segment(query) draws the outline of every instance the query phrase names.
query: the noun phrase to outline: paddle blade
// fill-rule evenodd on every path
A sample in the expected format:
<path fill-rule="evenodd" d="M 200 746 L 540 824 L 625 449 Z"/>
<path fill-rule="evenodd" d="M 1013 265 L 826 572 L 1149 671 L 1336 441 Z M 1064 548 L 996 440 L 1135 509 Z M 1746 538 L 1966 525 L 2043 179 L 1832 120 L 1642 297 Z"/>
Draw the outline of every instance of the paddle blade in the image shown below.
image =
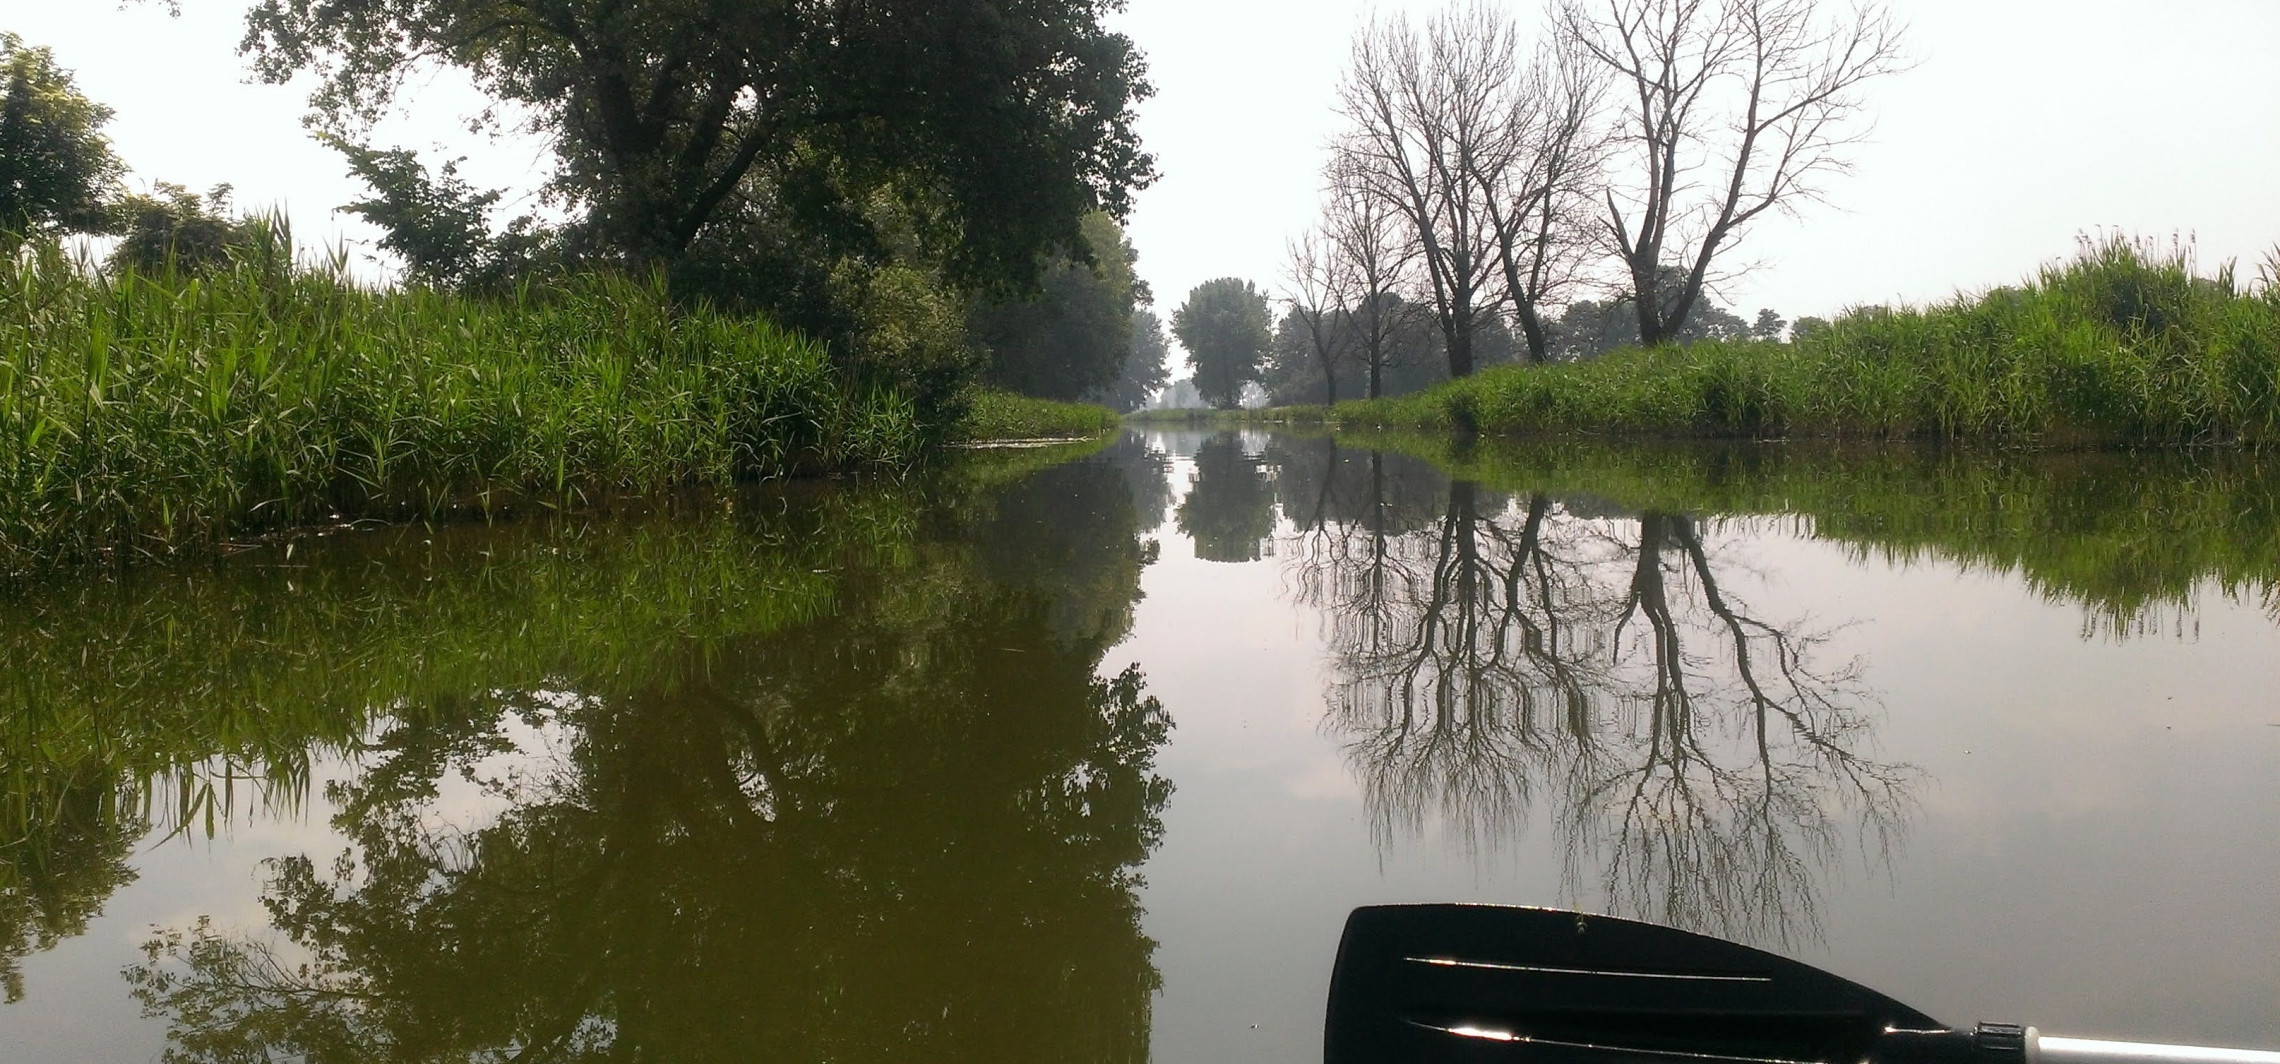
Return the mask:
<path fill-rule="evenodd" d="M 1868 1057 L 1885 1029 L 1936 1030 L 1945 1026 L 1894 1000 L 1804 964 L 1724 940 L 1644 923 L 1556 910 L 1480 905 L 1408 905 L 1359 908 L 1349 917 L 1333 974 L 1325 1038 L 1325 1064 L 1419 1064 L 1528 1061 L 1532 1064 L 1721 1064 L 1727 1060 L 1854 1064 Z"/>

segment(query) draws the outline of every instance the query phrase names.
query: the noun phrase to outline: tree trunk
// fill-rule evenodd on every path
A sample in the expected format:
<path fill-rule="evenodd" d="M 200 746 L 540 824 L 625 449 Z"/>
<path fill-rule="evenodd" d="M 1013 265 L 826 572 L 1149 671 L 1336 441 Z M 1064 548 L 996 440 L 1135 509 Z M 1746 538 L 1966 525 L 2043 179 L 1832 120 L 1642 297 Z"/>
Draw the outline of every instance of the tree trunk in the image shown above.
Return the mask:
<path fill-rule="evenodd" d="M 1456 309 L 1451 316 L 1451 324 L 1446 333 L 1449 372 L 1452 379 L 1459 379 L 1470 375 L 1474 369 L 1470 307 Z"/>
<path fill-rule="evenodd" d="M 1653 347 L 1669 342 L 1677 327 L 1675 323 L 1666 322 L 1663 317 L 1663 304 L 1655 264 L 1650 261 L 1643 272 L 1634 264 L 1632 274 L 1634 283 L 1633 304 L 1639 327 L 1640 346 Z"/>
<path fill-rule="evenodd" d="M 1541 365 L 1549 363 L 1548 338 L 1540 316 L 1533 303 L 1515 299 L 1516 312 L 1527 347 L 1529 360 L 1532 364 Z"/>

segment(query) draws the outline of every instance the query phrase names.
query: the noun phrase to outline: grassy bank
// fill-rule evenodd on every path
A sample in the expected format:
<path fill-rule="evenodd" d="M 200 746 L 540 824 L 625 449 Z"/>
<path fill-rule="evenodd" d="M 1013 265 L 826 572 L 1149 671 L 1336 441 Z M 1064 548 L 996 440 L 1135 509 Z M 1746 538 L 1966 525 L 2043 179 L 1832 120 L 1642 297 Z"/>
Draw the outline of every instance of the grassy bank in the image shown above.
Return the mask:
<path fill-rule="evenodd" d="M 972 396 L 955 435 L 968 442 L 1077 439 L 1103 435 L 1117 428 L 1121 420 L 1115 412 L 1100 405 L 1033 398 L 987 388 Z"/>
<path fill-rule="evenodd" d="M 1271 413 L 1288 422 L 1325 421 L 1340 427 L 1398 427 L 1511 434 L 1555 433 L 1746 437 L 1808 436 L 1988 440 L 2023 443 L 2159 442 L 2269 442 L 2280 440 L 2280 286 L 2245 292 L 2230 275 L 2196 276 L 2183 256 L 2162 256 L 2112 240 L 2021 285 L 1923 308 L 1857 310 L 1794 342 L 1705 342 L 1682 348 L 1625 351 L 1580 364 L 1494 369 L 1411 396 Z"/>
<path fill-rule="evenodd" d="M 930 434 L 906 398 L 847 386 L 822 347 L 757 320 L 673 305 L 658 287 L 597 275 L 481 300 L 419 290 L 379 291 L 352 283 L 336 270 L 292 268 L 282 246 L 198 279 L 98 276 L 49 253 L 0 271 L 0 573 L 93 556 L 163 552 L 287 525 L 365 516 L 418 517 L 527 499 L 553 505 L 615 492 L 733 481 L 908 460 Z"/>

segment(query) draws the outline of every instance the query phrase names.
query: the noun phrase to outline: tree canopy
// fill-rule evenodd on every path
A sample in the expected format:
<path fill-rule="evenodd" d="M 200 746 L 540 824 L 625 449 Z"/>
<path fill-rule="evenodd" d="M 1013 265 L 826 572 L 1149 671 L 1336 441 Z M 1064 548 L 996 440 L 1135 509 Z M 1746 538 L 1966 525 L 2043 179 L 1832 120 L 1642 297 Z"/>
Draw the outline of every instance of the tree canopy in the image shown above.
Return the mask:
<path fill-rule="evenodd" d="M 1252 282 L 1226 276 L 1197 285 L 1173 317 L 1173 331 L 1193 361 L 1195 385 L 1204 401 L 1220 409 L 1232 409 L 1240 402 L 1243 385 L 1257 379 L 1271 343 L 1272 314 L 1266 298 Z"/>
<path fill-rule="evenodd" d="M 101 131 L 114 112 L 80 94 L 69 72 L 58 67 L 49 48 L 27 46 L 16 34 L 0 32 L 0 231 L 19 235 L 56 230 L 97 231 L 109 227 L 106 203 L 124 169 Z"/>
<path fill-rule="evenodd" d="M 349 136 L 369 127 L 409 78 L 440 67 L 455 67 L 551 141 L 558 158 L 547 192 L 579 216 L 575 237 L 590 249 L 638 264 L 672 265 L 757 187 L 779 204 L 798 229 L 856 250 L 881 246 L 877 206 L 894 200 L 911 240 L 960 285 L 1026 287 L 1035 281 L 1043 252 L 1080 246 L 1080 221 L 1095 209 L 1120 214 L 1154 172 L 1132 129 L 1133 104 L 1149 92 L 1139 54 L 1128 39 L 1100 26 L 1120 0 L 854 0 L 826 5 L 772 0 L 262 0 L 251 9 L 243 47 L 259 77 L 274 84 L 313 75 L 312 117 L 322 129 Z"/>
<path fill-rule="evenodd" d="M 1135 304 L 1145 301 L 1146 289 L 1133 272 L 1136 254 L 1112 218 L 1097 211 L 1083 220 L 1084 244 L 1070 253 L 1052 256 L 1045 267 L 1040 292 L 1027 298 L 983 303 L 971 313 L 971 332 L 990 352 L 988 376 L 992 383 L 1024 394 L 1068 400 L 1113 389 L 1131 356 Z"/>
<path fill-rule="evenodd" d="M 1164 388 L 1169 378 L 1168 358 L 1169 343 L 1161 320 L 1153 310 L 1143 307 L 1132 313 L 1128 354 L 1123 373 L 1116 383 L 1098 396 L 1100 402 L 1122 412 L 1140 409 Z"/>

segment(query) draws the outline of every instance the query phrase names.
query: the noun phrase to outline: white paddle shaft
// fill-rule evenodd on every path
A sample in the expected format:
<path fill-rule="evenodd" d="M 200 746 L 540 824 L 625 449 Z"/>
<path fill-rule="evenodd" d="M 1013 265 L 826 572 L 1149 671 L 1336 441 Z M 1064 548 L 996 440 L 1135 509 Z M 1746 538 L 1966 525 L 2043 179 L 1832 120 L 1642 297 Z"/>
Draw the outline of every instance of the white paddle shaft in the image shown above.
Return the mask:
<path fill-rule="evenodd" d="M 2026 1064 L 2280 1064 L 2280 1052 L 2192 1046 L 2069 1038 L 2041 1035 L 2033 1028 L 2028 1028 L 2026 1047 Z"/>

